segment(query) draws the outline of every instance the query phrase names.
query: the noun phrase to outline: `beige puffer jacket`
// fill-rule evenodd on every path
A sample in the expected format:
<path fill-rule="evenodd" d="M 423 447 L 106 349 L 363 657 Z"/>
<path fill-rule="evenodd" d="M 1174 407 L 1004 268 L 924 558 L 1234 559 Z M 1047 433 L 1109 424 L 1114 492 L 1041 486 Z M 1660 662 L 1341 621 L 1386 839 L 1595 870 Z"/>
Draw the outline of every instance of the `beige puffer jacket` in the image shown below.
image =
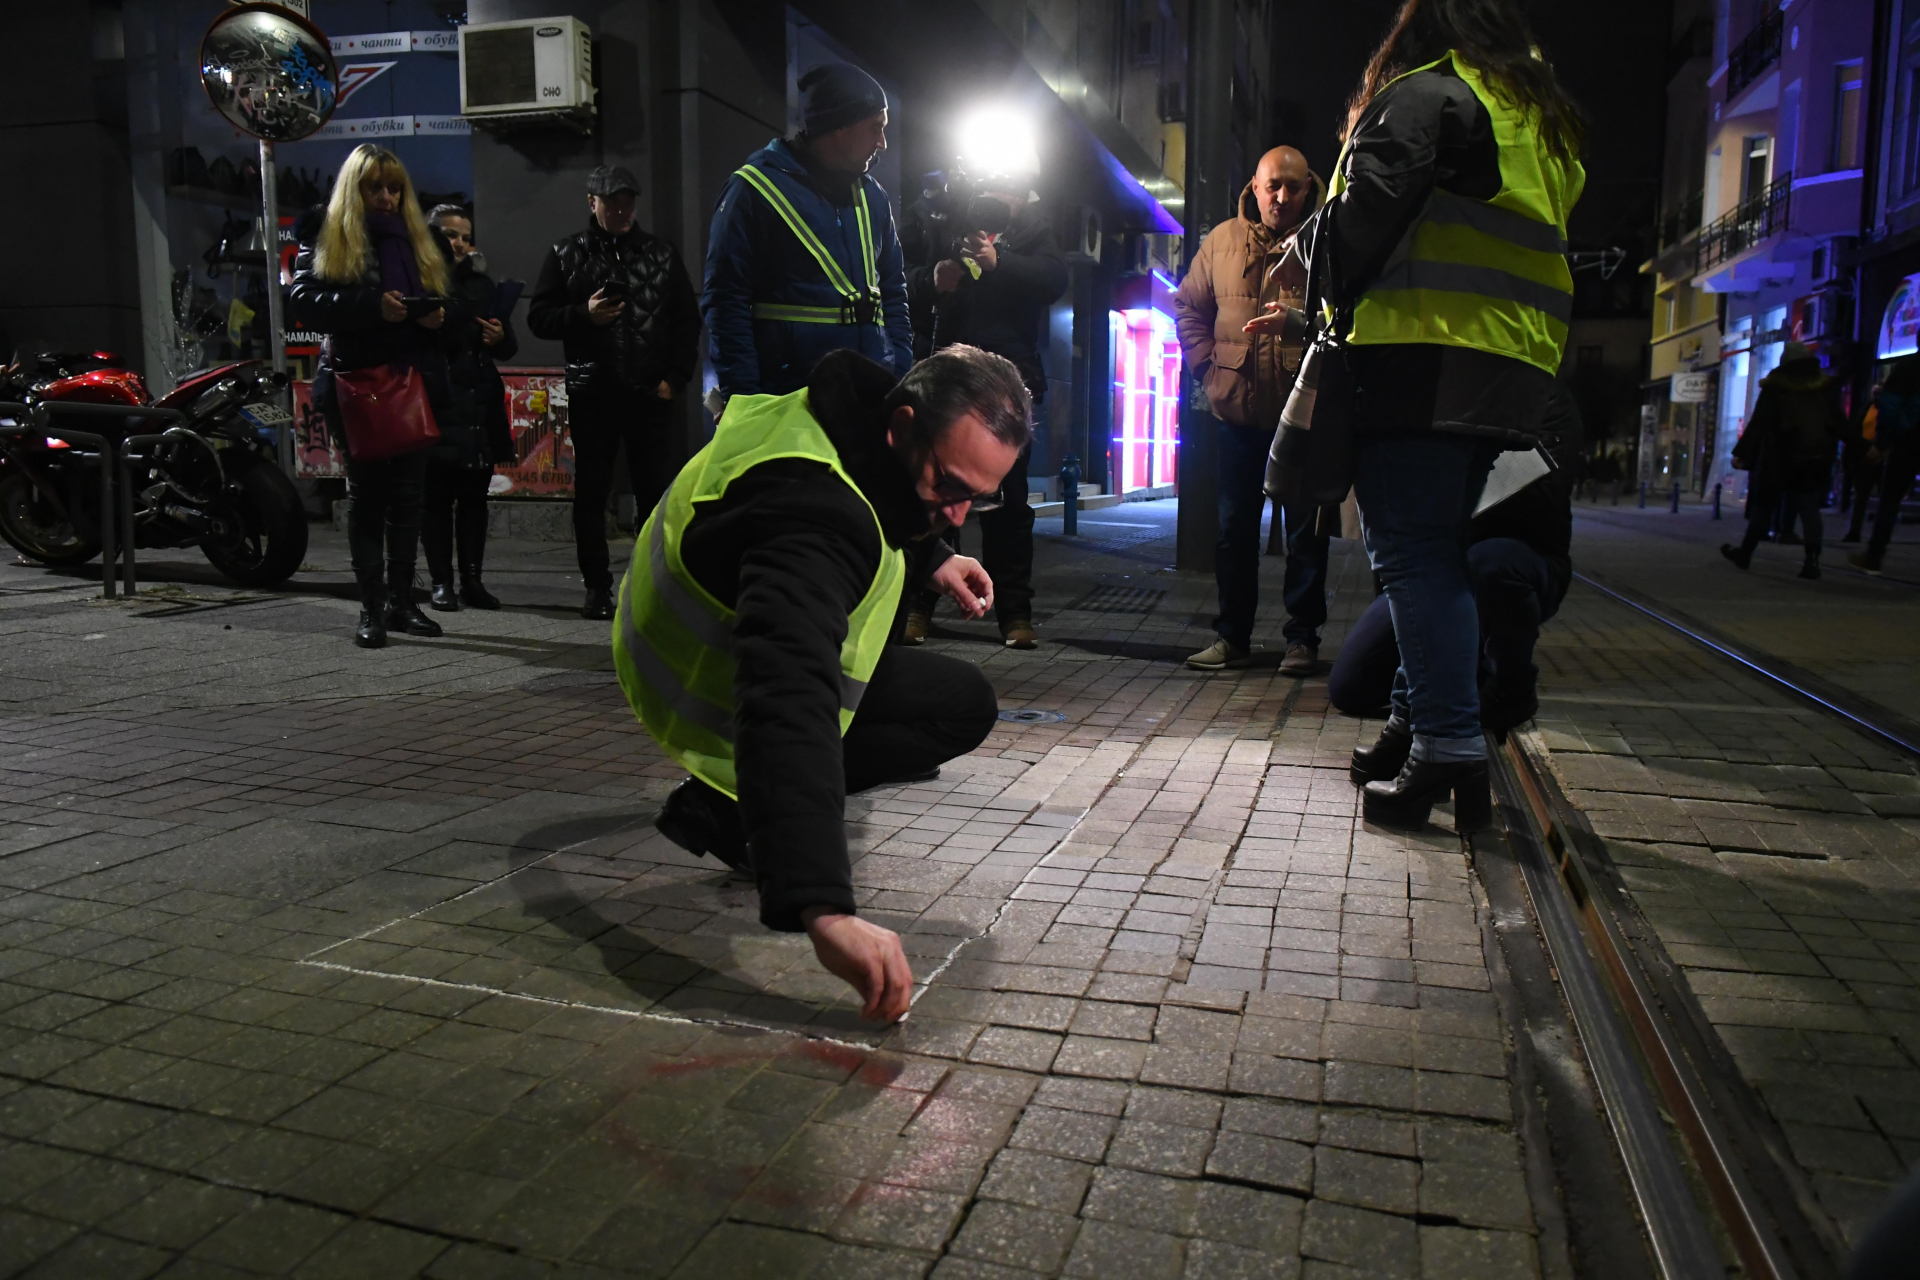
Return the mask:
<path fill-rule="evenodd" d="M 1267 300 L 1302 307 L 1306 281 L 1303 267 L 1282 264 L 1295 235 L 1275 235 L 1262 224 L 1251 182 L 1241 193 L 1238 216 L 1214 227 L 1206 237 L 1175 297 L 1176 327 L 1188 369 L 1202 382 L 1212 413 L 1226 423 L 1273 428 L 1301 361 L 1302 342 L 1273 336 L 1250 337 L 1241 331 Z M 1311 175 L 1314 187 L 1309 216 L 1325 200 L 1325 184 L 1316 173 Z"/>

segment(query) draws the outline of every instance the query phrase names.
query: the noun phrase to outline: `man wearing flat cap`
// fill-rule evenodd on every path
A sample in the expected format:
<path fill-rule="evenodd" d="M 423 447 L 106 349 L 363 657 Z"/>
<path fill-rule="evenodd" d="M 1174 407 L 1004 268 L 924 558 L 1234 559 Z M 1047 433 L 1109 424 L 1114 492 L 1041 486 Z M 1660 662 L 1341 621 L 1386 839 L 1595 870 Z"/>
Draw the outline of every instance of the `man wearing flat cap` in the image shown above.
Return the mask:
<path fill-rule="evenodd" d="M 584 617 L 605 620 L 615 617 L 605 513 L 613 482 L 615 458 L 622 445 L 638 512 L 649 512 L 674 478 L 681 460 L 672 401 L 696 373 L 700 316 L 691 281 L 674 245 L 639 228 L 635 218 L 639 185 L 629 168 L 603 165 L 591 171 L 586 184 L 590 217 L 585 229 L 555 244 L 547 256 L 528 307 L 528 328 L 539 337 L 563 342 L 575 471 L 574 528 L 578 561 L 585 585 Z"/>
<path fill-rule="evenodd" d="M 902 253 L 887 195 L 867 167 L 886 145 L 887 96 L 875 79 L 851 65 L 835 63 L 814 68 L 800 77 L 803 129 L 790 139 L 776 139 L 752 155 L 724 186 L 712 221 L 701 301 L 721 403 L 735 394 L 783 395 L 803 388 L 820 356 L 840 348 L 858 351 L 903 377 L 912 363 L 912 342 Z"/>

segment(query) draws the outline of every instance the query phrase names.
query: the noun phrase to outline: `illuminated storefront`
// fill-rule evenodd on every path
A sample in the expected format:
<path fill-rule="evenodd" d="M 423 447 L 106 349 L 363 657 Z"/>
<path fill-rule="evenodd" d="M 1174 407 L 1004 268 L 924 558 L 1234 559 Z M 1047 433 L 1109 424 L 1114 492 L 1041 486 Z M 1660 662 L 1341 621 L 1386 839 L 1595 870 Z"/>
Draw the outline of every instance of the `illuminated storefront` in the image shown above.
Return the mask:
<path fill-rule="evenodd" d="M 1170 282 L 1157 272 L 1125 283 L 1115 291 L 1116 309 L 1109 313 L 1112 401 L 1112 472 L 1120 494 L 1160 489 L 1172 492 L 1177 473 L 1178 414 L 1181 385 L 1181 353 L 1171 314 Z"/>

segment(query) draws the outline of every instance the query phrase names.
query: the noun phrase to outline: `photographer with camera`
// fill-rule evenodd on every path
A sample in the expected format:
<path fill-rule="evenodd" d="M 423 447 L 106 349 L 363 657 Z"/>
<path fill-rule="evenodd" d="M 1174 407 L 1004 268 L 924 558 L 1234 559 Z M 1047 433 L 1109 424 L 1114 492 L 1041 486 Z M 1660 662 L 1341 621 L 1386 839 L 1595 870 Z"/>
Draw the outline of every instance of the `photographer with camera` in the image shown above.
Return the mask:
<path fill-rule="evenodd" d="M 958 174 L 949 186 L 948 242 L 946 256 L 909 274 L 909 293 L 930 299 L 934 323 L 932 350 L 963 343 L 1005 357 L 1018 369 L 1039 414 L 1047 386 L 1041 353 L 1049 307 L 1068 287 L 1068 270 L 1049 221 L 1029 192 L 1033 175 L 1000 174 L 983 177 L 973 192 Z M 1032 621 L 1033 512 L 1028 500 L 1029 446 L 1003 479 L 1001 506 L 980 514 L 982 560 L 996 585 L 996 617 L 1006 647 L 1030 650 L 1038 644 Z M 909 613 L 904 637 L 909 644 L 921 643 L 928 633 L 936 595 L 921 593 Z M 957 543 L 957 528 L 947 535 Z"/>
<path fill-rule="evenodd" d="M 528 306 L 527 326 L 537 337 L 564 342 L 570 430 L 575 463 L 573 518 L 577 556 L 586 591 L 582 617 L 606 621 L 614 617 L 605 510 L 613 485 L 615 456 L 622 444 L 637 509 L 644 517 L 671 483 L 680 465 L 679 444 L 673 437 L 673 396 L 695 376 L 700 319 L 696 295 L 675 246 L 638 228 L 635 218 L 639 186 L 630 169 L 601 165 L 587 178 L 590 218 L 586 228 L 552 246 Z"/>

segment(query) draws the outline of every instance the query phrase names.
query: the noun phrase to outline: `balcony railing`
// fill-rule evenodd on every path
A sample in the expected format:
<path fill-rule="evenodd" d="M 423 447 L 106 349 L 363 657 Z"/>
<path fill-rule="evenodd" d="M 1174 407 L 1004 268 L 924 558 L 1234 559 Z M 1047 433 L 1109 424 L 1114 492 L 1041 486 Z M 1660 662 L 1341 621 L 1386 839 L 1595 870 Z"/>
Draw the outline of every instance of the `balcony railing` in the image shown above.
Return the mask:
<path fill-rule="evenodd" d="M 1782 13 L 1777 5 L 1768 9 L 1752 29 L 1731 52 L 1728 58 L 1727 95 L 1729 100 L 1755 81 L 1778 60 L 1781 52 L 1783 21 Z"/>
<path fill-rule="evenodd" d="M 1785 229 L 1789 217 L 1792 173 L 1779 176 L 1761 193 L 1702 229 L 1699 236 L 1696 271 L 1708 270 Z"/>

